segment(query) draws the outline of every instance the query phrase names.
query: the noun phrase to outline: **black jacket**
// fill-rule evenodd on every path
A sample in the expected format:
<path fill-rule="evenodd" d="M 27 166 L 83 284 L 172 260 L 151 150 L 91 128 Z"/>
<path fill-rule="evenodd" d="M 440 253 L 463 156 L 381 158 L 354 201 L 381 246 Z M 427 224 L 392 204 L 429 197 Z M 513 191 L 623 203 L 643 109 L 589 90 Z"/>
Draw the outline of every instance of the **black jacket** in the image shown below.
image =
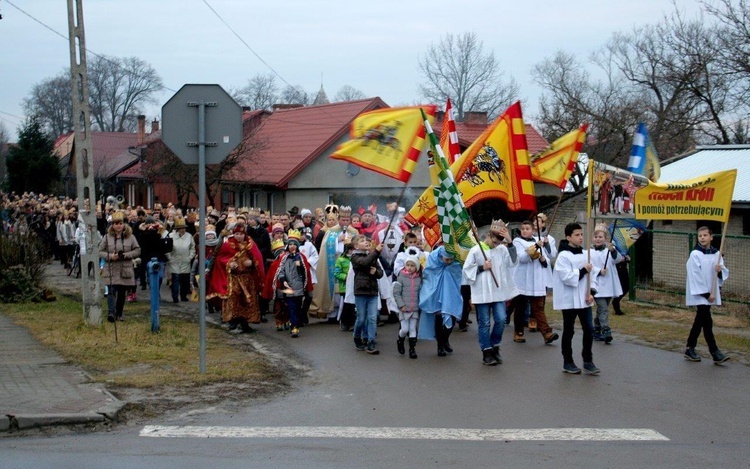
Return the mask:
<path fill-rule="evenodd" d="M 378 284 L 377 280 L 383 276 L 383 271 L 379 266 L 377 262 L 380 253 L 374 249 L 368 253 L 361 251 L 355 251 L 351 257 L 351 266 L 354 270 L 354 295 L 378 295 Z M 370 268 L 374 266 L 376 269 L 375 275 L 370 273 Z"/>

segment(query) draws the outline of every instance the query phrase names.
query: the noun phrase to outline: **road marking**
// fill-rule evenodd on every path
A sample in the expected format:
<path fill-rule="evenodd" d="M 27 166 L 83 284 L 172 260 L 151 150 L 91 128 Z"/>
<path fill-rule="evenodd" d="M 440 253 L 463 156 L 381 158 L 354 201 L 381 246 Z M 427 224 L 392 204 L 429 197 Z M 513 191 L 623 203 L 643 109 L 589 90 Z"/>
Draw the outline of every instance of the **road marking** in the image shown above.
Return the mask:
<path fill-rule="evenodd" d="M 364 439 L 406 439 L 484 441 L 670 441 L 667 437 L 651 429 L 571 428 L 513 429 L 468 429 L 446 428 L 360 427 L 237 427 L 215 426 L 170 426 L 148 425 L 141 430 L 140 436 L 147 437 L 182 438 L 341 438 Z"/>

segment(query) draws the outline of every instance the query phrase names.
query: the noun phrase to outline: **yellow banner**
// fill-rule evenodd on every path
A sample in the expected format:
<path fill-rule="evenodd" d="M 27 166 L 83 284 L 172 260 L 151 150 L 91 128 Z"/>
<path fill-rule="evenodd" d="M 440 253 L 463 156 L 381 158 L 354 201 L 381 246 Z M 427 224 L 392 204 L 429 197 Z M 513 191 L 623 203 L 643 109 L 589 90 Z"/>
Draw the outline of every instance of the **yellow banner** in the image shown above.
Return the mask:
<path fill-rule="evenodd" d="M 671 183 L 655 183 L 651 182 L 646 186 L 635 191 L 634 204 L 635 219 L 674 220 L 709 220 L 723 222 L 727 222 L 729 217 L 737 171 L 734 169 Z"/>

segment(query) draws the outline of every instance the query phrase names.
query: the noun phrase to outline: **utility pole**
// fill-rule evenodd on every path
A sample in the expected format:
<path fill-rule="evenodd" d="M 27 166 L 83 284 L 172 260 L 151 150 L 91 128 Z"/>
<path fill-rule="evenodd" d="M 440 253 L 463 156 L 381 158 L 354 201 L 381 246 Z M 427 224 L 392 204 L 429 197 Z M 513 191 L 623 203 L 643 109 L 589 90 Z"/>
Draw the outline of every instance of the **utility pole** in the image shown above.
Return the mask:
<path fill-rule="evenodd" d="M 102 321 L 101 292 L 99 265 L 96 209 L 95 174 L 92 163 L 93 159 L 91 136 L 90 111 L 87 81 L 86 52 L 82 0 L 67 0 L 68 13 L 71 81 L 73 112 L 73 121 L 75 132 L 74 154 L 77 179 L 77 198 L 79 206 L 79 212 L 82 216 L 86 227 L 86 253 L 81 255 L 83 316 L 86 323 L 90 325 L 100 325 Z M 89 279 L 88 271 L 93 271 L 93 279 Z"/>

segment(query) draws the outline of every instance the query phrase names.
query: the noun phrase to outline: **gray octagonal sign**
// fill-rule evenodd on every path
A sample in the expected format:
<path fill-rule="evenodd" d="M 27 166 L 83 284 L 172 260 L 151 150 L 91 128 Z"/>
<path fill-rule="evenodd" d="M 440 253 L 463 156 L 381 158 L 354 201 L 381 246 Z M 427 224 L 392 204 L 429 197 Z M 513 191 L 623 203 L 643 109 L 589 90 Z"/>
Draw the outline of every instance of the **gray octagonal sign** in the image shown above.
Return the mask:
<path fill-rule="evenodd" d="M 205 146 L 205 164 L 219 164 L 233 150 L 238 146 L 242 138 L 242 108 L 218 84 L 186 84 L 162 106 L 162 141 L 186 164 L 199 164 L 199 146 L 202 142 Z M 205 138 L 200 143 L 199 134 L 199 127 L 202 116 Z"/>

